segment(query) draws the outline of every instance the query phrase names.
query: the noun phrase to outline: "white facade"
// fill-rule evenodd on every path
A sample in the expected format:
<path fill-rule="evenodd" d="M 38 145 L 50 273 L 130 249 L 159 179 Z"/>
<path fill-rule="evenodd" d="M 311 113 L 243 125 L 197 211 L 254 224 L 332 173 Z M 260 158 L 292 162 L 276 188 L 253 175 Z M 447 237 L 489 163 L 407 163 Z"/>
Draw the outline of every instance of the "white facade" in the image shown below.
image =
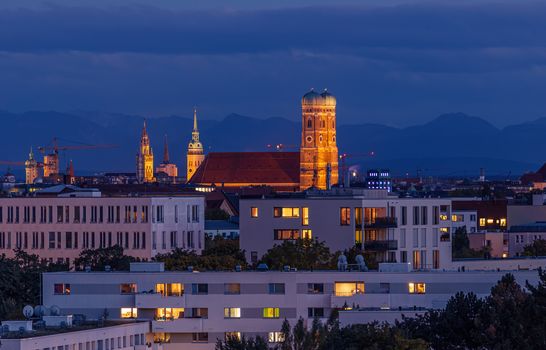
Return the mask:
<path fill-rule="evenodd" d="M 27 333 L 22 338 L 2 338 L 0 348 L 3 350 L 110 350 L 147 350 L 146 344 L 152 342 L 149 322 L 133 322 L 124 324 L 92 328 L 83 330 L 69 329 L 56 332 L 50 329 L 46 332 L 42 331 L 36 331 L 35 334 Z"/>
<path fill-rule="evenodd" d="M 477 210 L 459 210 L 457 211 L 453 210 L 451 215 L 452 227 L 452 232 L 454 232 L 459 228 L 466 227 L 466 232 L 470 234 L 470 233 L 474 233 L 478 232 L 477 219 Z"/>
<path fill-rule="evenodd" d="M 13 256 L 13 249 L 20 249 L 52 261 L 67 261 L 72 263 L 83 249 L 93 249 L 118 245 L 123 246 L 125 254 L 149 260 L 158 253 L 165 253 L 176 247 L 195 250 L 199 254 L 204 247 L 204 197 L 199 195 L 194 196 L 118 197 L 50 197 L 0 198 L 0 254 L 4 253 L 8 256 Z"/>
<path fill-rule="evenodd" d="M 309 326 L 314 317 L 325 320 L 333 310 L 346 306 L 356 309 L 391 310 L 421 308 L 427 309 L 444 307 L 449 298 L 457 292 L 475 292 L 480 298 L 489 295 L 491 287 L 506 273 L 501 271 L 485 272 L 350 272 L 328 271 L 304 272 L 149 272 L 64 272 L 43 274 L 43 300 L 45 306 L 58 305 L 63 314 L 85 314 L 89 319 L 98 318 L 107 310 L 111 319 L 124 319 L 128 317 L 139 320 L 150 320 L 154 338 L 164 340 L 164 349 L 213 349 L 217 339 L 224 339 L 227 334 L 251 336 L 259 335 L 274 342 L 285 318 L 293 325 L 301 317 Z M 537 271 L 512 271 L 518 283 L 524 285 L 525 281 L 536 284 L 538 277 Z M 377 319 L 384 319 L 386 314 L 380 312 Z M 68 286 L 69 293 L 55 293 L 61 291 L 66 291 Z"/>
<path fill-rule="evenodd" d="M 276 244 L 281 244 L 283 240 L 308 237 L 324 241 L 332 252 L 345 250 L 360 244 L 366 250 L 376 252 L 378 261 L 399 262 L 411 262 L 414 269 L 440 269 L 448 267 L 451 261 L 451 201 L 447 199 L 423 198 L 401 198 L 388 196 L 385 190 L 362 190 L 357 194 L 330 194 L 266 198 L 240 200 L 240 241 L 241 249 L 245 250 L 249 261 L 254 262 Z"/>

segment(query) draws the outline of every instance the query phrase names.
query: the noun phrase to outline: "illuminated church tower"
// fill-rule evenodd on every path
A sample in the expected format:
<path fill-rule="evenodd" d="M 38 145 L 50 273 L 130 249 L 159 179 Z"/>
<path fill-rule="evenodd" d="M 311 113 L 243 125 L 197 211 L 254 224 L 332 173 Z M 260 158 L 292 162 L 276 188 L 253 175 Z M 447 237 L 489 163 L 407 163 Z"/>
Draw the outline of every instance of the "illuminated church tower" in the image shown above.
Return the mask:
<path fill-rule="evenodd" d="M 154 158 L 152 149 L 150 145 L 150 141 L 147 133 L 146 126 L 146 121 L 144 121 L 139 151 L 136 157 L 136 165 L 137 169 L 136 173 L 137 179 L 139 183 L 147 183 L 155 181 L 154 176 Z"/>
<path fill-rule="evenodd" d="M 33 184 L 35 180 L 38 176 L 38 164 L 36 160 L 35 161 L 34 156 L 32 148 L 31 147 L 28 160 L 25 161 L 25 183 L 28 184 Z"/>
<path fill-rule="evenodd" d="M 300 189 L 304 190 L 310 187 L 315 187 L 319 189 L 326 189 L 333 185 L 338 183 L 338 149 L 336 143 L 336 98 L 325 90 L 320 94 L 312 90 L 303 96 L 302 101 L 302 135 L 300 153 Z"/>
<path fill-rule="evenodd" d="M 202 144 L 199 140 L 199 133 L 197 125 L 197 112 L 194 107 L 194 117 L 193 124 L 192 139 L 188 145 L 187 158 L 187 170 L 186 181 L 189 181 L 198 168 L 205 158 Z"/>

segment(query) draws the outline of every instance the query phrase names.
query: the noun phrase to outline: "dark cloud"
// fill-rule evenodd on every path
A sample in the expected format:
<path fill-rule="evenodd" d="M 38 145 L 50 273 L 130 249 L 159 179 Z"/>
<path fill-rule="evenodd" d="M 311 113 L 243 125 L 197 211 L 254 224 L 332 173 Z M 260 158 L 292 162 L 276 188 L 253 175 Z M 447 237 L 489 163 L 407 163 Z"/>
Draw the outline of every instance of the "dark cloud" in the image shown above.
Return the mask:
<path fill-rule="evenodd" d="M 6 9 L 0 12 L 0 47 L 6 51 L 38 52 L 71 50 L 97 52 L 127 52 L 173 54 L 197 53 L 201 54 L 270 52 L 281 50 L 314 50 L 322 52 L 351 52 L 363 48 L 460 49 L 471 49 L 495 47 L 544 47 L 546 43 L 546 4 L 482 5 L 457 6 L 417 5 L 365 8 L 355 6 L 343 7 L 313 7 L 255 11 L 228 10 L 176 11 L 140 6 L 109 8 L 54 7 L 44 10 L 20 9 Z"/>
<path fill-rule="evenodd" d="M 22 8 L 14 7 L 0 9 L 0 109 L 20 111 L 31 109 L 73 110 L 82 109 L 158 115 L 184 112 L 198 103 L 207 117 L 219 118 L 233 111 L 258 117 L 281 116 L 298 119 L 298 97 L 310 87 L 328 87 L 338 95 L 341 123 L 380 122 L 398 125 L 408 125 L 426 121 L 441 113 L 459 111 L 486 117 L 497 125 L 546 115 L 546 4 L 528 2 L 490 4 L 466 2 L 462 5 L 417 3 L 389 6 L 363 6 L 351 5 L 292 7 L 269 9 L 201 9 L 185 10 L 181 7 L 161 8 L 137 5 L 125 6 L 79 7 L 60 5 Z"/>

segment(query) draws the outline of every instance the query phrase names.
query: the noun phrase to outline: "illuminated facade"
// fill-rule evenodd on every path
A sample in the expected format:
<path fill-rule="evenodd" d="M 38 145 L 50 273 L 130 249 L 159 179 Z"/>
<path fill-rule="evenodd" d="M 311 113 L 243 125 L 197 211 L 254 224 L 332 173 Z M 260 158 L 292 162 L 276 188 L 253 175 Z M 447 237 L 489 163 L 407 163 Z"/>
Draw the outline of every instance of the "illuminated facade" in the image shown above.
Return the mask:
<path fill-rule="evenodd" d="M 201 164 L 205 158 L 202 144 L 199 139 L 199 133 L 197 123 L 197 112 L 194 108 L 194 117 L 193 124 L 192 139 L 188 145 L 187 158 L 187 171 L 186 180 L 189 181 Z"/>
<path fill-rule="evenodd" d="M 146 128 L 146 121 L 144 121 L 139 151 L 136 157 L 136 165 L 137 169 L 136 173 L 139 183 L 147 183 L 155 181 L 154 174 L 154 161 L 153 150 L 152 150 Z"/>
<path fill-rule="evenodd" d="M 302 97 L 302 135 L 300 153 L 300 189 L 304 190 L 310 187 L 314 187 L 320 189 L 326 189 L 333 185 L 338 183 L 338 149 L 336 143 L 336 100 L 334 96 L 326 91 L 320 94 L 312 90 Z"/>
<path fill-rule="evenodd" d="M 52 153 L 50 154 L 44 155 L 44 168 L 43 166 L 44 173 L 44 177 L 48 177 L 54 175 L 59 174 L 59 161 L 58 154 L 56 153 Z"/>
<path fill-rule="evenodd" d="M 178 169 L 176 165 L 170 162 L 170 160 L 168 146 L 167 136 L 165 135 L 164 151 L 163 160 L 161 164 L 156 168 L 156 173 L 165 173 L 168 177 L 175 178 L 178 176 Z"/>
<path fill-rule="evenodd" d="M 38 164 L 36 160 L 35 161 L 34 156 L 32 148 L 31 147 L 28 160 L 25 161 L 25 183 L 28 184 L 33 184 L 36 179 L 38 176 Z"/>

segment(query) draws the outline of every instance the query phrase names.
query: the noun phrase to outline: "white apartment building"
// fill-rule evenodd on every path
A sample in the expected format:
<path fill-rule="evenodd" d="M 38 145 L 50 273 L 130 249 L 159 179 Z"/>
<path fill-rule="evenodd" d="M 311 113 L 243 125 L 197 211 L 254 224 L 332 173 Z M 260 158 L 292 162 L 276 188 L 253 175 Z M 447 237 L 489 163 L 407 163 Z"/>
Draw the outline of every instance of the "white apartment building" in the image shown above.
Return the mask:
<path fill-rule="evenodd" d="M 431 198 L 400 198 L 390 195 L 384 190 L 347 190 L 340 189 L 327 192 L 319 192 L 296 195 L 240 199 L 240 247 L 246 251 L 248 261 L 255 262 L 269 249 L 285 240 L 291 240 L 299 238 L 316 238 L 320 241 L 324 241 L 331 251 L 345 250 L 357 245 L 362 245 L 365 250 L 376 252 L 377 261 L 396 262 L 411 262 L 414 269 L 441 269 L 449 267 L 451 262 L 451 199 Z"/>
<path fill-rule="evenodd" d="M 164 272 L 162 263 L 137 263 L 131 265 L 131 272 L 69 272 L 47 273 L 43 275 L 43 302 L 46 307 L 58 306 L 63 314 L 83 314 L 89 319 L 95 319 L 107 312 L 110 320 L 129 320 L 150 321 L 154 342 L 162 342 L 164 350 L 177 349 L 213 349 L 217 339 L 223 339 L 227 336 L 261 336 L 273 343 L 282 340 L 280 330 L 285 318 L 293 325 L 301 317 L 309 327 L 314 318 L 326 320 L 333 309 L 350 308 L 356 311 L 373 311 L 353 314 L 350 323 L 370 322 L 375 318 L 388 321 L 396 311 L 410 315 L 417 312 L 403 310 L 421 310 L 444 307 L 449 298 L 457 292 L 472 292 L 483 298 L 506 272 L 499 271 L 461 272 L 369 272 L 311 271 L 285 272 L 272 271 L 222 272 Z M 536 284 L 538 280 L 537 271 L 511 271 L 518 283 L 524 285 L 525 281 Z"/>
<path fill-rule="evenodd" d="M 140 196 L 110 197 L 102 196 L 98 195 L 66 197 L 34 197 L 0 198 L 0 254 L 13 255 L 16 248 L 52 261 L 62 261 L 72 263 L 83 249 L 94 249 L 118 245 L 124 248 L 125 254 L 148 260 L 159 253 L 165 253 L 177 247 L 193 250 L 200 253 L 204 246 L 204 197 L 200 195 L 168 196 Z"/>
<path fill-rule="evenodd" d="M 121 350 L 142 350 L 151 349 L 145 345 L 153 342 L 151 335 L 149 322 L 128 322 L 128 323 L 113 325 L 108 323 L 103 327 L 80 327 L 76 326 L 68 328 L 57 327 L 44 329 L 35 329 L 23 332 L 15 331 L 2 336 L 0 348 L 4 350 Z M 155 346 L 153 350 L 160 350 L 161 346 Z M 3 325 L 10 322 L 2 322 Z"/>
<path fill-rule="evenodd" d="M 452 210 L 451 216 L 452 226 L 452 232 L 454 232 L 458 229 L 464 227 L 466 228 L 466 232 L 469 234 L 478 232 L 477 215 L 477 210 Z"/>

